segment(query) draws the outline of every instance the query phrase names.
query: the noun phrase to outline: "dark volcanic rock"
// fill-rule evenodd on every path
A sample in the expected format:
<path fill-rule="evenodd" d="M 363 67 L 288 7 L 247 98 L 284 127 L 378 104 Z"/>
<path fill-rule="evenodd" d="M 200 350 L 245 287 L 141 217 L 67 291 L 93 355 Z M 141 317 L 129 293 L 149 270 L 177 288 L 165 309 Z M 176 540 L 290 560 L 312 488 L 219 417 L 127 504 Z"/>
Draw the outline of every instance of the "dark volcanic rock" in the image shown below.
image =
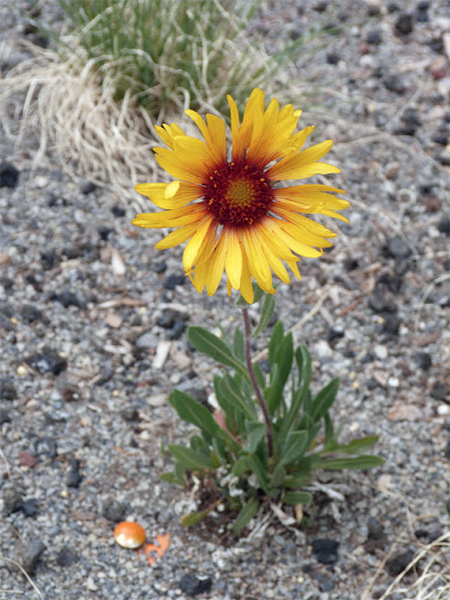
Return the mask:
<path fill-rule="evenodd" d="M 16 389 L 11 380 L 7 379 L 2 379 L 0 382 L 0 400 L 12 401 L 17 398 L 17 393 Z"/>
<path fill-rule="evenodd" d="M 63 357 L 54 349 L 47 348 L 40 352 L 29 356 L 24 360 L 30 367 L 42 374 L 51 373 L 54 375 L 58 375 L 67 369 L 67 360 Z"/>
<path fill-rule="evenodd" d="M 17 184 L 19 176 L 19 172 L 15 166 L 8 162 L 5 161 L 0 164 L 0 188 L 3 187 L 14 188 Z"/>
<path fill-rule="evenodd" d="M 395 25 L 395 33 L 404 36 L 410 34 L 414 28 L 414 24 L 413 15 L 409 13 L 403 13 L 398 16 Z"/>
<path fill-rule="evenodd" d="M 107 519 L 113 522 L 119 522 L 123 520 L 126 511 L 126 507 L 125 503 L 121 502 L 116 499 L 112 497 L 108 497 L 103 503 L 102 511 L 102 515 Z"/>
<path fill-rule="evenodd" d="M 197 595 L 210 590 L 212 586 L 212 578 L 208 577 L 200 578 L 193 574 L 189 573 L 184 575 L 181 579 L 178 586 L 181 591 L 186 594 L 190 597 L 194 597 Z"/>
<path fill-rule="evenodd" d="M 35 573 L 38 561 L 41 556 L 46 549 L 46 545 L 40 540 L 26 540 L 23 545 L 22 556 L 22 565 L 24 569 L 29 575 L 33 575 Z"/>
<path fill-rule="evenodd" d="M 339 542 L 331 539 L 324 539 L 320 538 L 312 541 L 312 550 L 318 562 L 325 564 L 335 564 L 338 559 L 338 554 Z"/>
<path fill-rule="evenodd" d="M 386 562 L 386 569 L 388 573 L 392 577 L 396 577 L 406 569 L 414 557 L 414 553 L 411 549 L 395 556 Z"/>
<path fill-rule="evenodd" d="M 15 512 L 17 512 L 22 509 L 23 503 L 23 497 L 21 493 L 15 488 L 10 488 L 3 491 L 3 515 L 8 516 Z"/>
<path fill-rule="evenodd" d="M 79 471 L 80 467 L 80 461 L 77 459 L 71 459 L 70 467 L 66 475 L 65 481 L 67 486 L 73 488 L 78 488 L 83 478 Z"/>

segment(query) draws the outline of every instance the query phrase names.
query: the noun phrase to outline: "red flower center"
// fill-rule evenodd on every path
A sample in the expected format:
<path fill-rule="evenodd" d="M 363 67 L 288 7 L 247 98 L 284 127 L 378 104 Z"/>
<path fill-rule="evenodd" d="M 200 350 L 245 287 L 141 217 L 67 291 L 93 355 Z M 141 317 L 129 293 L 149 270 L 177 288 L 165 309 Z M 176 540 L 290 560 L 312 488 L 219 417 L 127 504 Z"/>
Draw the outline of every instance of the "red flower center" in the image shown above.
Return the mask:
<path fill-rule="evenodd" d="M 223 168 L 217 169 L 210 175 L 210 180 L 205 186 L 204 201 L 219 223 L 224 226 L 244 227 L 254 224 L 267 214 L 274 200 L 274 196 L 270 182 L 266 179 L 264 171 L 257 167 L 249 164 L 244 160 L 237 164 L 233 162 L 224 164 Z"/>

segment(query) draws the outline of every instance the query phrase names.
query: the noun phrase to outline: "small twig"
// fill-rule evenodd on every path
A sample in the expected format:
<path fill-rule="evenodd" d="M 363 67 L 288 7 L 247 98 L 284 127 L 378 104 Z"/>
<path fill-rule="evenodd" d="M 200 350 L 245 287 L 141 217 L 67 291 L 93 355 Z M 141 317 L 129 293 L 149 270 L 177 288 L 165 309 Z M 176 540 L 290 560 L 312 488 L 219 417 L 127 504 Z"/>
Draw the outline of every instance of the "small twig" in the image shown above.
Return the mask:
<path fill-rule="evenodd" d="M 267 430 L 267 441 L 269 456 L 273 456 L 273 435 L 271 419 L 268 409 L 257 381 L 252 362 L 250 346 L 250 339 L 251 333 L 250 320 L 247 307 L 243 307 L 245 342 L 245 352 L 247 367 L 251 382 L 265 419 Z"/>
<path fill-rule="evenodd" d="M 33 588 L 36 593 L 41 600 L 45 600 L 43 595 L 31 578 L 22 566 L 16 561 L 12 559 L 7 558 L 3 555 L 0 555 L 0 560 L 3 560 L 6 564 L 10 564 L 14 566 L 19 569 L 28 581 Z"/>

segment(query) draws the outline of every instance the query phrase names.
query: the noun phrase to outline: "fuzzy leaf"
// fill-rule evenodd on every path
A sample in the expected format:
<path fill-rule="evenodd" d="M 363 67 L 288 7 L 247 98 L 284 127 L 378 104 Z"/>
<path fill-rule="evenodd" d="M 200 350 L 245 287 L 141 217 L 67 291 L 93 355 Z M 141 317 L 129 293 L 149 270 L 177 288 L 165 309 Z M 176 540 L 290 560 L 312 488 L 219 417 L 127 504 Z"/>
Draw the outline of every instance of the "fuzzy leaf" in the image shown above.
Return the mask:
<path fill-rule="evenodd" d="M 207 510 L 196 512 L 192 512 L 184 516 L 180 520 L 180 524 L 186 527 L 192 526 L 200 522 L 208 516 L 212 509 L 211 510 Z"/>
<path fill-rule="evenodd" d="M 210 456 L 180 445 L 168 445 L 169 450 L 173 456 L 180 464 L 193 471 L 202 471 L 206 469 L 214 469 L 215 465 Z"/>
<path fill-rule="evenodd" d="M 257 327 L 253 333 L 253 337 L 257 335 L 266 328 L 270 321 L 272 317 L 275 307 L 275 301 L 274 296 L 269 294 L 265 294 L 263 304 L 261 310 L 259 322 Z"/>
<path fill-rule="evenodd" d="M 295 491 L 293 492 L 288 492 L 284 495 L 283 499 L 283 503 L 290 505 L 294 505 L 305 504 L 311 503 L 313 500 L 313 496 L 307 492 L 303 492 Z"/>
<path fill-rule="evenodd" d="M 272 335 L 270 339 L 268 348 L 269 356 L 269 360 L 270 364 L 275 363 L 275 358 L 284 337 L 284 326 L 281 321 L 277 321 L 273 329 Z"/>
<path fill-rule="evenodd" d="M 243 412 L 248 418 L 253 420 L 256 416 L 255 408 L 253 402 L 247 402 L 242 394 L 238 385 L 234 379 L 226 372 L 219 383 L 219 388 L 221 396 L 223 396 L 237 408 Z M 225 407 L 223 411 L 227 412 Z"/>
<path fill-rule="evenodd" d="M 319 392 L 313 401 L 312 406 L 311 413 L 314 420 L 317 421 L 325 416 L 335 401 L 340 382 L 339 378 L 335 378 Z"/>
<path fill-rule="evenodd" d="M 270 480 L 270 486 L 276 488 L 282 485 L 285 479 L 286 475 L 286 470 L 281 464 L 277 464 L 277 465 L 274 470 L 272 476 Z"/>
<path fill-rule="evenodd" d="M 263 440 L 266 433 L 266 426 L 262 423 L 252 421 L 247 423 L 246 428 L 246 445 L 242 449 L 252 455 L 256 450 L 260 442 Z"/>
<path fill-rule="evenodd" d="M 326 458 L 318 462 L 315 466 L 315 468 L 319 468 L 331 470 L 356 469 L 360 469 L 362 470 L 380 466 L 384 464 L 385 460 L 380 457 L 371 455 L 363 455 L 356 457 L 334 458 Z"/>
<path fill-rule="evenodd" d="M 308 431 L 290 431 L 283 445 L 283 448 L 280 460 L 280 464 L 287 465 L 297 462 L 303 455 L 308 448 L 309 436 Z"/>
<path fill-rule="evenodd" d="M 189 422 L 206 431 L 212 436 L 217 436 L 218 426 L 209 410 L 201 404 L 191 395 L 176 389 L 171 392 L 169 398 L 169 402 L 175 409 L 182 420 Z"/>
<path fill-rule="evenodd" d="M 245 363 L 245 341 L 243 332 L 241 328 L 236 327 L 234 334 L 233 341 L 233 353 L 234 357 L 243 363 Z"/>
<path fill-rule="evenodd" d="M 240 537 L 241 533 L 251 520 L 256 514 L 259 508 L 259 501 L 255 498 L 251 498 L 242 508 L 237 517 L 232 527 L 233 531 L 236 536 Z"/>
<path fill-rule="evenodd" d="M 184 479 L 180 479 L 175 473 L 169 472 L 164 473 L 160 474 L 159 478 L 163 481 L 169 482 L 170 483 L 179 485 L 184 486 L 185 482 L 184 483 Z"/>
<path fill-rule="evenodd" d="M 348 444 L 339 446 L 338 444 L 332 452 L 336 452 L 353 455 L 358 455 L 371 450 L 378 440 L 380 436 L 369 436 L 362 438 L 353 440 Z"/>
<path fill-rule="evenodd" d="M 262 297 L 264 293 L 264 291 L 260 288 L 256 282 L 252 281 L 252 285 L 254 294 L 254 298 L 252 303 L 251 304 L 254 304 L 258 302 Z M 245 300 L 241 294 L 236 303 L 237 306 L 249 306 L 250 304 Z"/>
<path fill-rule="evenodd" d="M 218 362 L 222 364 L 233 368 L 248 378 L 248 374 L 244 365 L 237 359 L 233 355 L 230 348 L 218 337 L 202 327 L 192 326 L 188 328 L 188 338 L 197 350 L 209 356 Z"/>

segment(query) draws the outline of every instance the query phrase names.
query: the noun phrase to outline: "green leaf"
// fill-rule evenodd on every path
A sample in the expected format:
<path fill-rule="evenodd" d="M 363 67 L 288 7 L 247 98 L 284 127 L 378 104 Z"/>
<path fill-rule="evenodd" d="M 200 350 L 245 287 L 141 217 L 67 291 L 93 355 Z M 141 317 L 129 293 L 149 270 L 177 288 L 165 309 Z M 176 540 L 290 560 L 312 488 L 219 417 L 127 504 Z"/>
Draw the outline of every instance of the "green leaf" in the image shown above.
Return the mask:
<path fill-rule="evenodd" d="M 306 409 L 305 405 L 309 396 L 309 388 L 312 376 L 311 365 L 311 357 L 305 346 L 300 346 L 295 353 L 295 358 L 297 363 L 298 373 L 298 386 L 293 398 L 287 414 L 283 420 L 280 434 L 282 438 L 287 436 L 288 432 L 295 424 L 300 413 L 302 406 Z M 304 422 L 304 417 L 301 421 L 302 425 L 297 425 L 303 429 L 308 429 Z M 303 416 L 306 417 L 305 413 Z"/>
<path fill-rule="evenodd" d="M 266 433 L 266 426 L 262 423 L 251 421 L 246 423 L 246 443 L 243 450 L 251 454 L 255 452 L 260 442 L 263 440 Z"/>
<path fill-rule="evenodd" d="M 380 436 L 369 436 L 353 440 L 349 444 L 341 446 L 337 445 L 333 448 L 333 452 L 337 452 L 346 454 L 355 455 L 361 454 L 371 450 L 378 440 Z"/>
<path fill-rule="evenodd" d="M 180 445 L 169 445 L 168 447 L 170 452 L 179 463 L 189 469 L 195 471 L 202 471 L 206 469 L 214 469 L 215 465 L 210 456 Z"/>
<path fill-rule="evenodd" d="M 311 410 L 311 414 L 314 420 L 317 421 L 325 416 L 335 401 L 340 382 L 339 378 L 335 378 L 319 392 L 313 401 Z"/>
<path fill-rule="evenodd" d="M 244 334 L 241 328 L 236 327 L 234 334 L 233 341 L 233 353 L 236 359 L 237 359 L 243 363 L 245 363 L 245 341 Z"/>
<path fill-rule="evenodd" d="M 259 507 L 259 501 L 255 498 L 251 498 L 242 508 L 237 517 L 232 527 L 232 529 L 236 536 L 239 537 L 244 529 L 255 515 L 257 514 Z"/>
<path fill-rule="evenodd" d="M 257 327 L 253 333 L 253 337 L 257 335 L 266 328 L 270 321 L 274 312 L 275 306 L 275 300 L 274 296 L 266 293 L 264 299 L 263 304 L 261 310 L 259 322 Z"/>
<path fill-rule="evenodd" d="M 249 465 L 251 469 L 255 474 L 259 485 L 265 492 L 267 488 L 267 478 L 266 471 L 263 464 L 261 460 L 257 455 L 253 454 L 254 455 L 249 455 Z"/>
<path fill-rule="evenodd" d="M 381 457 L 370 455 L 363 455 L 356 457 L 332 458 L 326 458 L 318 462 L 314 468 L 318 468 L 332 470 L 355 469 L 359 469 L 363 470 L 383 465 L 385 461 Z"/>
<path fill-rule="evenodd" d="M 182 420 L 193 424 L 203 430 L 206 430 L 210 435 L 215 436 L 219 428 L 210 411 L 192 396 L 175 388 L 171 393 L 169 397 L 169 402 L 175 409 Z"/>
<path fill-rule="evenodd" d="M 188 328 L 188 338 L 197 350 L 211 357 L 218 362 L 222 364 L 233 368 L 247 378 L 248 378 L 247 368 L 237 359 L 233 355 L 230 348 L 218 337 L 202 327 L 192 326 Z"/>
<path fill-rule="evenodd" d="M 253 367 L 257 381 L 257 382 L 261 389 L 264 389 L 266 385 L 266 382 L 264 374 L 259 364 L 254 362 Z"/>
<path fill-rule="evenodd" d="M 184 483 L 184 479 L 180 479 L 175 473 L 169 472 L 164 473 L 160 474 L 159 478 L 163 481 L 169 482 L 170 483 L 179 485 L 184 486 L 185 482 Z"/>
<path fill-rule="evenodd" d="M 270 480 L 270 486 L 275 488 L 280 487 L 283 483 L 285 479 L 286 475 L 286 470 L 281 464 L 277 464 L 273 472 L 272 476 Z"/>
<path fill-rule="evenodd" d="M 275 325 L 270 339 L 268 348 L 269 360 L 270 364 L 274 363 L 276 355 L 284 337 L 284 326 L 281 321 L 277 321 Z"/>
<path fill-rule="evenodd" d="M 239 458 L 234 465 L 232 469 L 232 475 L 239 477 L 243 474 L 251 470 L 249 457 L 248 455 L 244 455 Z"/>
<path fill-rule="evenodd" d="M 252 286 L 254 294 L 254 299 L 252 303 L 251 304 L 254 304 L 258 302 L 262 297 L 264 293 L 264 291 L 260 288 L 256 282 L 252 281 Z M 249 306 L 250 304 L 245 300 L 241 294 L 236 303 L 237 306 Z"/>
<path fill-rule="evenodd" d="M 309 431 L 290 431 L 284 443 L 279 464 L 288 465 L 296 462 L 302 458 L 308 447 L 309 437 Z"/>
<path fill-rule="evenodd" d="M 234 407 L 235 407 L 242 411 L 248 418 L 253 420 L 256 416 L 255 406 L 251 401 L 247 402 L 235 380 L 226 372 L 219 383 L 219 388 L 221 396 L 226 397 L 227 401 L 232 403 Z M 227 411 L 224 407 L 224 411 L 227 412 Z"/>
<path fill-rule="evenodd" d="M 207 510 L 196 512 L 192 512 L 182 517 L 180 520 L 181 525 L 186 527 L 190 527 L 200 522 L 208 516 L 213 509 L 209 509 L 211 510 Z"/>
<path fill-rule="evenodd" d="M 305 472 L 300 474 L 298 471 L 293 475 L 287 475 L 284 480 L 283 485 L 288 488 L 293 489 L 297 489 L 301 488 L 310 483 L 311 479 L 311 473 L 310 469 L 305 469 Z"/>
<path fill-rule="evenodd" d="M 301 492 L 298 491 L 294 492 L 288 492 L 284 495 L 283 499 L 283 503 L 290 505 L 308 504 L 313 501 L 313 497 L 310 493 L 306 492 Z"/>

